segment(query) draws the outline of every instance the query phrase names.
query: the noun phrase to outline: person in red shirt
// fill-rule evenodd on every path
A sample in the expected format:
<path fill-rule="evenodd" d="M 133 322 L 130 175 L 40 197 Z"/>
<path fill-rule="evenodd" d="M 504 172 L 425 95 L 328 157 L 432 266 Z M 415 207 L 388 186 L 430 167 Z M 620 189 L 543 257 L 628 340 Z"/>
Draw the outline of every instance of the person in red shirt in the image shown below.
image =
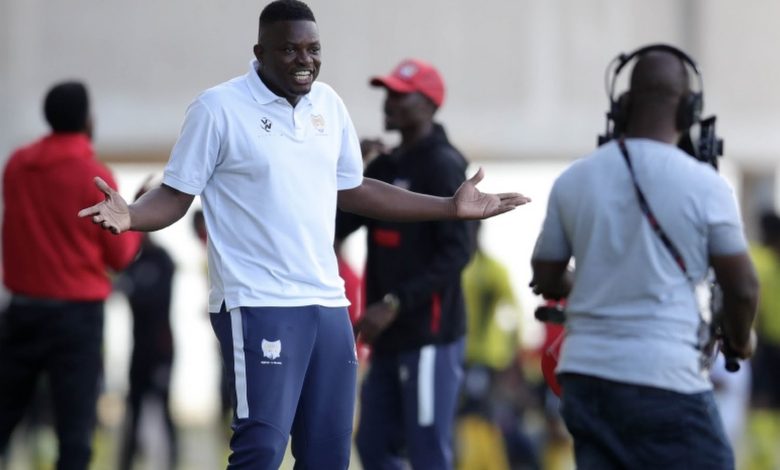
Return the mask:
<path fill-rule="evenodd" d="M 86 469 L 89 463 L 102 364 L 103 313 L 105 301 L 112 289 L 108 271 L 120 271 L 134 259 L 140 244 L 140 233 L 114 235 L 76 216 L 81 207 L 101 201 L 105 197 L 92 183 L 94 175 L 99 175 L 112 187 L 117 188 L 111 172 L 95 158 L 91 143 L 92 127 L 87 88 L 80 82 L 63 82 L 52 87 L 45 97 L 44 114 L 53 132 L 17 150 L 10 156 L 3 175 L 3 201 L 5 207 L 2 226 L 3 280 L 12 297 L 8 308 L 0 317 L 0 456 L 5 454 L 12 431 L 23 416 L 39 376 L 46 375 L 50 387 L 59 447 L 57 469 Z"/>
<path fill-rule="evenodd" d="M 334 248 L 336 253 L 339 275 L 344 281 L 345 294 L 350 303 L 348 310 L 349 318 L 356 335 L 356 351 L 358 358 L 360 364 L 364 364 L 369 356 L 369 346 L 357 336 L 357 325 L 362 315 L 365 306 L 363 300 L 365 286 L 361 275 L 354 270 L 344 255 L 341 240 L 334 241 Z"/>

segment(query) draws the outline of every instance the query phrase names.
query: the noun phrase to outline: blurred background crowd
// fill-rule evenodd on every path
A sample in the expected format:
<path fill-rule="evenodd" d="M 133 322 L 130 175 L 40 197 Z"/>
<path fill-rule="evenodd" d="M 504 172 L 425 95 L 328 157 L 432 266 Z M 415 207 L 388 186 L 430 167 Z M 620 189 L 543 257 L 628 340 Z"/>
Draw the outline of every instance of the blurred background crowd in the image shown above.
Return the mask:
<path fill-rule="evenodd" d="M 440 1 L 360 2 L 313 0 L 323 45 L 323 67 L 319 80 L 334 87 L 346 103 L 359 134 L 393 145 L 394 136 L 382 135 L 381 93 L 367 85 L 369 76 L 384 73 L 404 57 L 421 57 L 436 65 L 446 79 L 448 100 L 437 116 L 447 124 L 449 137 L 475 167 L 486 169 L 483 191 L 518 191 L 533 198 L 533 203 L 511 214 L 482 223 L 478 251 L 463 275 L 468 310 L 467 365 L 456 434 L 460 469 L 572 469 L 571 443 L 557 414 L 557 402 L 544 383 L 539 364 L 550 331 L 532 317 L 540 300 L 529 290 L 531 254 L 553 180 L 570 162 L 592 150 L 603 127 L 607 101 L 603 85 L 604 68 L 615 55 L 655 41 L 675 44 L 696 58 L 704 79 L 705 115 L 718 114 L 718 133 L 726 142 L 720 170 L 736 191 L 762 283 L 764 297 L 758 321 L 760 339 L 780 345 L 780 287 L 780 247 L 776 216 L 780 137 L 780 93 L 775 92 L 780 64 L 765 54 L 766 46 L 780 39 L 774 23 L 780 4 L 762 0 L 749 9 L 726 0 L 534 1 L 487 0 L 476 4 Z M 188 0 L 125 2 L 4 0 L 0 5 L 0 155 L 5 159 L 13 149 L 46 131 L 40 104 L 45 90 L 56 81 L 79 78 L 89 85 L 96 127 L 94 141 L 97 155 L 114 173 L 121 193 L 130 200 L 150 175 L 159 178 L 189 102 L 202 90 L 246 71 L 263 2 Z M 133 414 L 140 428 L 135 468 L 169 468 L 171 449 L 175 447 L 180 469 L 208 469 L 224 467 L 229 431 L 217 344 L 207 317 L 206 259 L 197 206 L 184 219 L 149 239 L 170 257 L 170 310 L 154 328 L 171 329 L 170 389 L 141 403 L 128 400 L 134 327 L 132 271 L 117 277 L 106 306 L 103 379 L 92 469 L 118 468 Z M 725 424 L 736 450 L 739 468 L 780 468 L 780 404 L 751 392 L 751 383 L 765 381 L 777 364 L 769 360 L 732 374 L 713 372 Z M 14 438 L 9 469 L 50 469 L 57 454 L 47 396 L 40 395 Z M 365 234 L 357 233 L 341 249 L 346 263 L 359 279 L 365 258 Z"/>

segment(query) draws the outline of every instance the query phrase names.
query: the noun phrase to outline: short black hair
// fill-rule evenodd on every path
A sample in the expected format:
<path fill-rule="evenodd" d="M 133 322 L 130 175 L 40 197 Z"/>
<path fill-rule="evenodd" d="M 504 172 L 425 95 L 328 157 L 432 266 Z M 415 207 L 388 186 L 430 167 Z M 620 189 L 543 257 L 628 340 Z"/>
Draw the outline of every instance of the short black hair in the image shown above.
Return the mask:
<path fill-rule="evenodd" d="M 259 18 L 259 25 L 261 26 L 270 24 L 281 21 L 296 21 L 300 20 L 316 22 L 313 12 L 306 3 L 298 0 L 275 0 L 267 5 L 262 11 Z"/>
<path fill-rule="evenodd" d="M 89 111 L 89 101 L 87 89 L 83 83 L 76 81 L 66 81 L 54 85 L 46 95 L 44 103 L 44 113 L 47 121 L 54 132 L 79 132 L 86 130 Z"/>

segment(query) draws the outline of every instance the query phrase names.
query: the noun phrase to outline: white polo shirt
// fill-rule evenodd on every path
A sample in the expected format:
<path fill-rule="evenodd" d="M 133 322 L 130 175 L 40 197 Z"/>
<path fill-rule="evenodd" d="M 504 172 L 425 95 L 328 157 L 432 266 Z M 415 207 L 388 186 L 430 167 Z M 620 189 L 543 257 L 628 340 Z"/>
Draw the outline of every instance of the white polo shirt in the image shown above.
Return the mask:
<path fill-rule="evenodd" d="M 295 108 L 267 88 L 256 73 L 257 61 L 251 61 L 249 73 L 204 91 L 188 108 L 180 135 L 164 172 L 164 184 L 188 194 L 201 196 L 208 235 L 208 254 L 210 289 L 209 310 L 216 313 L 224 300 L 228 310 L 240 306 L 288 306 L 319 305 L 332 307 L 348 305 L 333 248 L 338 190 L 355 188 L 361 184 L 363 169 L 358 138 L 345 106 L 333 89 L 323 83 L 315 82 L 310 93 L 302 97 Z"/>

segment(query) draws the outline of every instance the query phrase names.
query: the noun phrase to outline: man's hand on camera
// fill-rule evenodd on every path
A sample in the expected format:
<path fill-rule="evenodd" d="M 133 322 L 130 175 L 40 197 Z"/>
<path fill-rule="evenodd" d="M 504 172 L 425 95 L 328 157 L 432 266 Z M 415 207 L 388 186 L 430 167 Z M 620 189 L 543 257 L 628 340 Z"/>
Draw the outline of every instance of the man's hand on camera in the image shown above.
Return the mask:
<path fill-rule="evenodd" d="M 727 338 L 728 347 L 735 356 L 743 360 L 750 359 L 753 355 L 755 351 L 757 344 L 757 338 L 755 330 L 751 329 L 750 334 L 748 340 L 741 348 L 734 344 L 734 342 Z"/>

